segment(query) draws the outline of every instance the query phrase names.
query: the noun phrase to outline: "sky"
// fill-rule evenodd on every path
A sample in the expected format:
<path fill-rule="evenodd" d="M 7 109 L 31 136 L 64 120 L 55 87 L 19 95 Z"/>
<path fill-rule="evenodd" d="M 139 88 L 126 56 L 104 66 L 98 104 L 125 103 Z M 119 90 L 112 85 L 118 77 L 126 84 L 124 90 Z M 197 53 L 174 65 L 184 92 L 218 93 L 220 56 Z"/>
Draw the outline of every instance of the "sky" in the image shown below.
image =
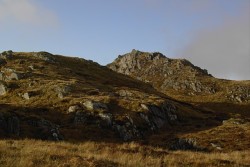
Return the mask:
<path fill-rule="evenodd" d="M 67 56 L 81 57 L 85 59 L 95 61 L 102 65 L 110 63 L 118 56 L 129 52 L 133 49 L 150 52 L 160 52 L 170 58 L 184 58 L 189 60 L 195 65 L 208 70 L 213 76 L 221 78 L 239 80 L 250 80 L 250 0 L 104 0 L 5 0 L 0 0 L 0 52 L 7 50 L 32 52 L 33 51 L 46 51 Z"/>

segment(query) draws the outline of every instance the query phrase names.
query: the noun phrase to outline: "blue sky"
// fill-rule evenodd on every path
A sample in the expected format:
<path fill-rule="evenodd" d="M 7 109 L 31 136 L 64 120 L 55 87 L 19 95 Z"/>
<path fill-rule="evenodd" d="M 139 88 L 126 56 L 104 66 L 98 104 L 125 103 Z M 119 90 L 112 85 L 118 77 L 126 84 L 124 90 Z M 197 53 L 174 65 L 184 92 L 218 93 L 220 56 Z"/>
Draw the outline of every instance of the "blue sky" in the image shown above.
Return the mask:
<path fill-rule="evenodd" d="M 103 65 L 112 62 L 119 54 L 123 54 L 129 52 L 133 49 L 152 52 L 157 51 L 161 52 L 167 56 L 173 58 L 187 58 L 196 65 L 205 68 L 217 77 L 232 79 L 250 79 L 250 41 L 250 0 L 125 0 L 57 0 L 0 0 L 0 51 L 6 50 L 21 51 L 47 51 L 56 54 L 60 54 L 70 56 L 75 56 L 93 60 Z"/>

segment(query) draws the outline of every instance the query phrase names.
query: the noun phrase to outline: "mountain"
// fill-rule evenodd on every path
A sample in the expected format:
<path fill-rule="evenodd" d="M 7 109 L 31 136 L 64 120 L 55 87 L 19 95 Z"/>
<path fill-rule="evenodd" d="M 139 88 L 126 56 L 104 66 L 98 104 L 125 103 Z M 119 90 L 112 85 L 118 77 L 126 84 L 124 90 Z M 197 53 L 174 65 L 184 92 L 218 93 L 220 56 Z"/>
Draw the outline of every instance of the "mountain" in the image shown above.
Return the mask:
<path fill-rule="evenodd" d="M 177 101 L 155 90 L 151 85 L 124 75 L 116 73 L 109 69 L 96 63 L 82 59 L 51 54 L 46 52 L 37 52 L 23 53 L 9 51 L 1 53 L 0 60 L 1 64 L 0 101 L 0 124 L 1 126 L 0 137 L 5 138 L 31 138 L 47 140 L 82 141 L 89 140 L 100 141 L 118 141 L 145 140 L 152 134 L 165 127 L 170 128 L 173 132 L 184 124 L 187 126 L 202 126 L 204 120 L 210 120 L 210 126 L 217 126 L 220 122 L 214 119 L 217 116 L 204 110 L 200 110 L 189 104 Z M 169 141 L 177 137 L 173 134 Z"/>
<path fill-rule="evenodd" d="M 46 52 L 18 52 L 6 51 L 0 54 L 0 145 L 5 148 L 6 152 L 0 151 L 0 162 L 0 166 L 4 166 L 13 158 L 3 159 L 3 157 L 33 157 L 32 162 L 24 163 L 43 166 L 52 162 L 58 163 L 68 159 L 69 154 L 74 158 L 69 160 L 80 162 L 93 163 L 97 166 L 117 166 L 118 161 L 126 165 L 124 158 L 136 154 L 141 157 L 148 157 L 144 164 L 150 163 L 150 157 L 155 156 L 154 163 L 168 164 L 168 155 L 170 150 L 185 150 L 207 152 L 229 152 L 238 150 L 243 156 L 250 147 L 249 137 L 250 133 L 250 124 L 249 81 L 232 81 L 216 79 L 205 70 L 195 66 L 185 59 L 170 59 L 159 53 L 149 53 L 133 50 L 132 52 L 119 57 L 112 63 L 107 66 L 102 66 L 90 60 L 86 60 L 81 58 L 56 55 Z M 44 147 L 49 147 L 53 150 L 59 150 L 66 147 L 69 151 L 66 155 L 62 153 L 48 152 L 42 154 L 48 156 L 45 163 L 32 156 L 38 156 L 34 148 L 30 148 L 29 143 L 44 153 Z M 123 160 L 112 160 L 106 156 L 106 152 L 110 155 L 110 151 L 115 152 L 114 156 L 119 155 Z M 78 148 L 85 148 L 84 159 L 82 153 Z M 91 157 L 86 158 L 87 152 L 92 152 Z M 23 147 L 27 154 L 20 153 Z M 17 166 L 26 166 L 16 162 Z M 97 146 L 103 153 L 95 149 Z M 161 158 L 166 156 L 166 162 Z M 224 164 L 223 159 L 218 164 Z M 110 146 L 117 150 L 111 150 Z M 237 164 L 241 163 L 237 158 Z M 100 155 L 105 156 L 103 160 Z M 245 165 L 247 160 L 243 159 Z M 134 165 L 139 163 L 133 161 Z M 75 157 L 76 152 L 79 156 Z"/>

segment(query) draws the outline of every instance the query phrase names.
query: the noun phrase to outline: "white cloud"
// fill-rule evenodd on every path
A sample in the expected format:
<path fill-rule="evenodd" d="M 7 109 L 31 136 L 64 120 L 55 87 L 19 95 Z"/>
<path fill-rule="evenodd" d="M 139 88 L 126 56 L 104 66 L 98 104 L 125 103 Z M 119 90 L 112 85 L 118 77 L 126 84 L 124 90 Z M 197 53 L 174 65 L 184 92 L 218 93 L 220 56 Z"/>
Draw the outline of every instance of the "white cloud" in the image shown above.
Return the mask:
<path fill-rule="evenodd" d="M 195 35 L 186 48 L 183 49 L 180 54 L 184 56 L 188 59 L 194 64 L 207 69 L 212 74 L 217 77 L 230 79 L 245 80 L 250 80 L 250 0 L 245 5 L 245 9 L 237 16 L 229 16 L 224 18 L 220 25 L 213 27 L 209 27 L 200 31 L 195 33 Z"/>
<path fill-rule="evenodd" d="M 55 26 L 59 23 L 58 22 L 56 15 L 51 11 L 41 7 L 33 0 L 0 0 L 0 20 L 1 26 L 5 24 L 2 23 L 22 23 L 26 24 L 37 25 Z"/>

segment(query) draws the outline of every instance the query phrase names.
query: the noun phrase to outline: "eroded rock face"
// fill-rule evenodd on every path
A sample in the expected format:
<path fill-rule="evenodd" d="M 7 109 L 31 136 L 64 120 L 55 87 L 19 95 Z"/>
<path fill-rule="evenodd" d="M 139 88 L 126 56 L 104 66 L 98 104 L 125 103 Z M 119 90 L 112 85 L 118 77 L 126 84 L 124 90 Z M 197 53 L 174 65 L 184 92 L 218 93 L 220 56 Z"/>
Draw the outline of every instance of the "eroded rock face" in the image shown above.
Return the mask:
<path fill-rule="evenodd" d="M 107 128 L 116 132 L 120 137 L 123 141 L 128 141 L 144 137 L 144 134 L 147 132 L 153 131 L 162 127 L 165 125 L 173 125 L 178 122 L 178 118 L 176 113 L 178 109 L 173 105 L 166 103 L 159 106 L 154 105 L 150 104 L 142 104 L 141 106 L 144 111 L 133 115 L 123 115 L 121 119 L 117 119 L 116 116 L 108 112 L 108 108 L 106 104 L 100 102 L 96 102 L 89 100 L 83 103 L 82 106 L 78 105 L 74 105 L 69 107 L 68 112 L 69 113 L 74 115 L 73 123 L 77 125 L 83 125 L 90 124 L 97 125 L 102 128 Z M 134 121 L 134 119 L 141 120 L 138 126 L 138 121 Z M 96 111 L 98 112 L 91 112 Z"/>
<path fill-rule="evenodd" d="M 61 134 L 59 129 L 59 125 L 57 125 L 47 120 L 43 119 L 30 119 L 32 120 L 28 120 L 28 124 L 31 126 L 41 129 L 40 131 L 42 131 L 42 135 L 44 135 L 40 138 L 44 139 L 56 141 L 63 140 L 64 138 L 62 134 Z"/>
<path fill-rule="evenodd" d="M 141 106 L 144 110 L 148 112 L 148 114 L 142 113 L 140 113 L 141 118 L 145 120 L 151 127 L 151 129 L 161 128 L 164 124 L 168 123 L 170 124 L 176 122 L 178 118 L 176 114 L 177 108 L 173 105 L 165 103 L 161 107 L 154 105 L 149 105 L 141 104 Z"/>

